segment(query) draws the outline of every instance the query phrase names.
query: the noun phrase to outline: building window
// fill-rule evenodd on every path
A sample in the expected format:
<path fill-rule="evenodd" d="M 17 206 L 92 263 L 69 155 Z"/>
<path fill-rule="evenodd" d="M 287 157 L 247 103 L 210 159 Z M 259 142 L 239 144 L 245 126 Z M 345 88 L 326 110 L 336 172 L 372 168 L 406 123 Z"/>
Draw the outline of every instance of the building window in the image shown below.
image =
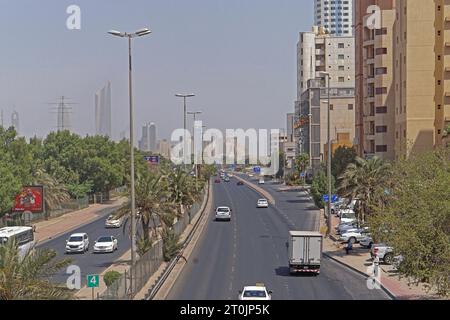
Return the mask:
<path fill-rule="evenodd" d="M 376 68 L 376 75 L 383 75 L 387 74 L 387 68 L 385 67 L 378 67 L 380 68 Z"/>
<path fill-rule="evenodd" d="M 376 126 L 376 132 L 379 133 L 386 133 L 387 131 L 387 126 Z"/>
<path fill-rule="evenodd" d="M 387 152 L 387 145 L 377 145 L 376 148 L 376 152 L 379 153 L 383 153 Z"/>
<path fill-rule="evenodd" d="M 385 106 L 378 106 L 380 107 L 376 107 L 376 113 L 379 114 L 386 114 L 387 112 L 387 107 Z"/>
<path fill-rule="evenodd" d="M 345 82 L 345 77 L 339 77 L 338 80 L 338 82 L 342 83 Z"/>
<path fill-rule="evenodd" d="M 348 110 L 353 110 L 354 109 L 354 105 L 352 104 L 348 104 Z"/>
<path fill-rule="evenodd" d="M 387 48 L 378 48 L 375 50 L 375 54 L 378 55 L 382 55 L 387 54 Z"/>
<path fill-rule="evenodd" d="M 376 94 L 387 94 L 387 87 L 379 87 L 381 88 L 376 88 L 375 90 Z"/>

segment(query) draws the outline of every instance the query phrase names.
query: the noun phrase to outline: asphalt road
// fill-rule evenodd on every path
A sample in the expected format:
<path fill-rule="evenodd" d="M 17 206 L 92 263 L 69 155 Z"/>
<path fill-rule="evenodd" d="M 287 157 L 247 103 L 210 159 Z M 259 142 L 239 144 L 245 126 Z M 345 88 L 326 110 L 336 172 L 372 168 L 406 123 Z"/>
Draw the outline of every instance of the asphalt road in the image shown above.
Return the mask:
<path fill-rule="evenodd" d="M 86 282 L 86 276 L 90 274 L 99 274 L 119 259 L 130 247 L 130 240 L 127 226 L 124 233 L 123 228 L 113 229 L 107 229 L 104 227 L 107 216 L 116 210 L 112 208 L 102 212 L 102 217 L 86 225 L 57 237 L 39 246 L 41 248 L 49 248 L 57 251 L 56 259 L 72 258 L 72 265 L 76 265 L 80 267 L 82 279 L 82 287 Z M 88 234 L 90 243 L 88 252 L 84 254 L 65 254 L 65 249 L 66 241 L 73 233 L 83 232 Z M 118 240 L 118 250 L 113 253 L 95 254 L 93 252 L 94 241 L 101 236 L 115 236 Z M 61 270 L 50 279 L 58 283 L 65 283 L 69 275 L 66 274 L 66 270 Z"/>
<path fill-rule="evenodd" d="M 261 196 L 255 191 L 246 186 L 236 186 L 237 179 L 232 178 L 229 183 L 222 182 L 213 186 L 214 196 L 214 206 L 229 206 L 233 209 L 231 222 L 214 222 L 214 211 L 210 212 L 209 221 L 190 259 L 169 294 L 168 299 L 179 300 L 236 300 L 238 293 L 244 286 L 262 282 L 273 292 L 273 300 L 354 299 L 389 299 L 382 290 L 367 290 L 365 278 L 333 261 L 323 257 L 320 276 L 290 276 L 288 266 L 288 252 L 286 246 L 289 230 L 315 230 L 318 226 L 318 217 L 307 197 L 294 192 L 279 192 L 272 186 L 268 185 L 264 187 L 274 195 L 277 206 L 266 209 L 256 209 L 256 202 Z"/>

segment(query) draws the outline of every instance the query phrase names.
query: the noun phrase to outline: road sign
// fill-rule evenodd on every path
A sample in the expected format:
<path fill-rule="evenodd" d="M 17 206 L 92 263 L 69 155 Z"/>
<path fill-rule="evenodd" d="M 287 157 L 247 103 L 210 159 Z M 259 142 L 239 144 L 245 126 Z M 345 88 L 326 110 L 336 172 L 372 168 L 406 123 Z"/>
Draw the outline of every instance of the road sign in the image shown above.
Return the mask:
<path fill-rule="evenodd" d="M 327 202 L 328 204 L 329 198 L 328 194 L 324 194 L 326 195 L 323 195 L 323 200 L 326 204 Z M 338 196 L 336 195 L 332 195 L 332 203 L 334 203 L 338 201 Z"/>
<path fill-rule="evenodd" d="M 261 171 L 261 167 L 254 167 L 253 170 L 254 173 L 260 173 Z"/>
<path fill-rule="evenodd" d="M 88 275 L 87 278 L 87 287 L 90 288 L 95 288 L 99 287 L 99 276 L 98 274 L 96 275 Z"/>
<path fill-rule="evenodd" d="M 306 175 L 303 171 L 300 175 L 300 177 L 304 178 Z"/>

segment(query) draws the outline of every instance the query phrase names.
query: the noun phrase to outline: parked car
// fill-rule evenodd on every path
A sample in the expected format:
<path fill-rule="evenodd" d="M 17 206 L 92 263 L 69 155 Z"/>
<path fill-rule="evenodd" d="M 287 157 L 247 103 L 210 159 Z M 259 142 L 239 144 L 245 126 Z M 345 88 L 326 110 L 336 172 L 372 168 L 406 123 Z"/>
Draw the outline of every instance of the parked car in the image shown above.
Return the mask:
<path fill-rule="evenodd" d="M 360 240 L 359 244 L 363 247 L 366 248 L 371 249 L 374 243 L 373 239 L 370 234 L 366 234 L 364 238 Z"/>
<path fill-rule="evenodd" d="M 361 240 L 365 238 L 368 233 L 368 229 L 366 228 L 360 228 L 358 229 L 351 229 L 344 232 L 340 234 L 339 241 L 342 242 L 346 243 L 350 242 L 352 244 L 360 242 Z"/>
<path fill-rule="evenodd" d="M 340 223 L 336 228 L 336 230 L 337 234 L 341 234 L 348 231 L 349 230 L 354 229 L 358 229 L 358 226 L 356 221 L 352 221 L 354 222 L 346 223 Z"/>
<path fill-rule="evenodd" d="M 118 248 L 118 241 L 115 237 L 111 236 L 102 236 L 97 239 L 94 244 L 94 250 L 93 248 L 94 253 L 111 253 L 117 250 Z"/>
<path fill-rule="evenodd" d="M 394 263 L 395 259 L 401 259 L 401 256 L 394 257 L 394 251 L 393 247 L 389 246 L 386 244 L 373 244 L 370 253 L 371 253 L 371 257 L 374 258 L 378 256 L 380 260 L 387 264 L 391 265 Z"/>
<path fill-rule="evenodd" d="M 261 184 L 265 184 L 265 183 L 264 179 L 260 178 L 262 179 L 259 179 L 258 184 L 263 185 Z"/>
<path fill-rule="evenodd" d="M 108 228 L 119 228 L 122 226 L 124 219 L 124 217 L 121 217 L 117 218 L 113 215 L 110 215 L 107 219 L 105 223 L 105 227 Z"/>
<path fill-rule="evenodd" d="M 245 184 L 241 181 L 238 181 L 237 184 L 239 186 L 241 186 Z"/>
<path fill-rule="evenodd" d="M 72 234 L 66 242 L 65 252 L 68 253 L 84 253 L 88 251 L 89 249 L 89 239 L 87 234 L 85 233 L 74 233 L 76 234 Z"/>
<path fill-rule="evenodd" d="M 219 179 L 215 179 L 215 183 L 220 183 L 222 181 Z"/>
<path fill-rule="evenodd" d="M 337 202 L 331 204 L 331 213 L 334 215 L 338 215 L 340 209 L 344 209 L 345 205 L 348 200 L 344 198 L 339 198 Z"/>
<path fill-rule="evenodd" d="M 345 209 L 340 211 L 340 222 L 343 223 L 351 223 L 356 221 L 356 213 L 351 209 Z"/>

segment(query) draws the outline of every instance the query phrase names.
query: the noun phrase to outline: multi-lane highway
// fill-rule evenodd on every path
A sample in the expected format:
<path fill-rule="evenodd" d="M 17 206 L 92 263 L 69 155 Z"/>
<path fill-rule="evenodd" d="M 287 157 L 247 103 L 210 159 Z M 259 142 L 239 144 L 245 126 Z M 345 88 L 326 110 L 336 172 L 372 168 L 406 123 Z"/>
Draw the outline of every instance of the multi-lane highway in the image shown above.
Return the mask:
<path fill-rule="evenodd" d="M 130 247 L 130 241 L 127 227 L 124 234 L 123 228 L 115 229 L 105 229 L 105 222 L 109 214 L 115 211 L 115 207 L 104 211 L 99 219 L 57 237 L 40 245 L 39 247 L 56 250 L 57 254 L 56 259 L 71 258 L 72 264 L 80 267 L 82 278 L 82 285 L 86 284 L 86 276 L 89 274 L 99 274 L 110 266 L 124 254 Z M 66 241 L 72 233 L 84 232 L 88 234 L 90 242 L 89 252 L 82 254 L 75 254 L 65 255 L 65 249 Z M 97 254 L 93 254 L 93 249 L 94 241 L 99 237 L 108 235 L 115 236 L 118 240 L 118 250 L 113 253 Z M 67 279 L 66 270 L 62 270 L 52 277 L 52 281 L 59 283 L 65 283 Z"/>
<path fill-rule="evenodd" d="M 272 194 L 276 201 L 276 206 L 271 206 L 267 209 L 256 209 L 256 202 L 262 196 L 247 186 L 239 186 L 233 177 L 229 183 L 223 182 L 214 185 L 214 206 L 230 206 L 233 210 L 232 222 L 215 222 L 213 211 L 210 212 L 208 223 L 201 238 L 183 271 L 178 278 L 169 294 L 168 299 L 207 300 L 220 300 L 237 299 L 238 291 L 246 285 L 253 285 L 258 282 L 264 283 L 268 289 L 273 291 L 273 299 L 389 299 L 382 290 L 368 290 L 366 284 L 366 278 L 324 257 L 320 276 L 289 276 L 287 244 L 289 230 L 316 230 L 318 226 L 318 215 L 307 196 L 294 192 L 279 192 L 275 186 L 265 185 L 264 188 Z"/>

